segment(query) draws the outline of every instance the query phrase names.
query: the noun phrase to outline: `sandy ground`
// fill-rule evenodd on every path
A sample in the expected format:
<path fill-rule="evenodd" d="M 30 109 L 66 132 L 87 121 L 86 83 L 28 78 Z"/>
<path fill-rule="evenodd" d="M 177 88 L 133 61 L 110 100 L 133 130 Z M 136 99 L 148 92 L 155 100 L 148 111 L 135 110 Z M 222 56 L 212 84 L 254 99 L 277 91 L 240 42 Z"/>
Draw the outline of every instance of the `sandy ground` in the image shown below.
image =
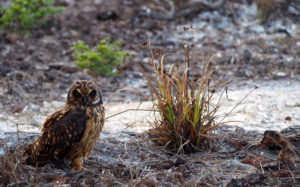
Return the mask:
<path fill-rule="evenodd" d="M 219 111 L 219 120 L 222 120 L 224 115 L 228 114 L 255 86 L 259 86 L 244 100 L 243 100 L 223 122 L 230 125 L 243 127 L 247 130 L 255 130 L 261 132 L 267 130 L 281 130 L 287 127 L 300 124 L 300 80 L 296 78 L 294 79 L 287 79 L 267 81 L 248 82 L 229 85 L 227 95 L 223 93 L 222 106 Z M 152 104 L 149 102 L 140 103 L 133 102 L 129 103 L 106 103 L 106 119 L 104 130 L 105 134 L 109 134 L 116 135 L 125 131 L 131 131 L 140 133 L 150 128 L 149 122 L 155 116 L 154 112 L 148 111 L 135 111 L 136 108 L 152 110 Z M 18 130 L 21 132 L 39 132 L 39 128 L 47 116 L 58 108 L 64 105 L 65 96 L 61 96 L 58 100 L 50 103 L 44 102 L 42 106 L 31 104 L 26 107 L 21 114 L 13 114 L 4 112 L 0 114 L 0 133 L 7 132 L 16 132 L 18 123 Z M 117 114 L 123 111 L 128 111 L 121 114 Z"/>
<path fill-rule="evenodd" d="M 259 89 L 255 89 L 240 105 L 239 104 L 229 117 L 224 121 L 238 121 L 230 124 L 235 125 L 245 128 L 247 130 L 258 130 L 256 131 L 274 130 L 279 131 L 287 127 L 295 125 L 299 125 L 300 119 L 299 112 L 300 114 L 300 84 L 299 79 L 288 79 L 284 80 L 278 80 L 266 81 L 252 82 L 240 86 L 234 86 L 228 95 L 229 100 L 223 100 L 224 104 L 221 108 L 219 112 L 229 111 L 248 93 L 257 85 Z"/>

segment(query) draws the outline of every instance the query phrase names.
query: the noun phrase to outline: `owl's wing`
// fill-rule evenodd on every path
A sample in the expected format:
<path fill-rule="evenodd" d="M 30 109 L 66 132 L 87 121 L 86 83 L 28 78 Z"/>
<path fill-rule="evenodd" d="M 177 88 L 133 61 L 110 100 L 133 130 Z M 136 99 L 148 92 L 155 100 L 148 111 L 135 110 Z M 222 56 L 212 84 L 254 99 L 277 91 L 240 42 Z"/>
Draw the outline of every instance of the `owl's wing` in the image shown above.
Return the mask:
<path fill-rule="evenodd" d="M 84 110 L 70 108 L 66 111 L 60 110 L 49 116 L 46 121 L 43 125 L 42 134 L 37 140 L 30 145 L 26 147 L 24 155 L 28 155 L 29 156 L 26 162 L 30 164 L 40 163 L 49 161 L 53 159 L 63 159 L 76 143 L 80 142 L 80 141 L 84 134 L 86 127 L 87 116 Z"/>
<path fill-rule="evenodd" d="M 52 114 L 47 117 L 45 121 L 41 127 L 43 129 L 40 131 L 44 132 L 53 122 L 58 121 L 67 114 L 70 109 L 70 107 L 63 107 L 61 108 Z"/>

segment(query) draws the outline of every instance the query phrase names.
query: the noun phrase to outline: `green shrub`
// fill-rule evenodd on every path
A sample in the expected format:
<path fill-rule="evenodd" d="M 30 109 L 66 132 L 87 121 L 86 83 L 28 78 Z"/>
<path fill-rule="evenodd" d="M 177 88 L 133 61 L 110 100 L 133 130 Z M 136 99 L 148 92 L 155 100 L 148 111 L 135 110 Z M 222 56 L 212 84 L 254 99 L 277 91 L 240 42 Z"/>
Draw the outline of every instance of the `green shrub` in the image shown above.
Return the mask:
<path fill-rule="evenodd" d="M 81 41 L 76 42 L 73 46 L 72 48 L 73 52 L 73 56 L 76 64 L 81 68 L 87 68 L 93 71 L 97 71 L 100 75 L 108 76 L 110 75 L 114 75 L 118 74 L 117 66 L 121 63 L 124 58 L 126 54 L 125 52 L 120 50 L 121 42 L 118 41 L 113 43 L 109 43 L 106 39 L 102 39 L 93 49 L 90 49 L 88 45 Z"/>
<path fill-rule="evenodd" d="M 62 7 L 57 7 L 53 5 L 53 0 L 9 0 L 10 4 L 9 8 L 0 8 L 0 15 L 2 15 L 0 18 L 0 24 L 2 28 L 15 31 L 27 32 L 31 29 L 36 26 L 44 25 L 51 14 L 52 16 L 62 9 Z"/>

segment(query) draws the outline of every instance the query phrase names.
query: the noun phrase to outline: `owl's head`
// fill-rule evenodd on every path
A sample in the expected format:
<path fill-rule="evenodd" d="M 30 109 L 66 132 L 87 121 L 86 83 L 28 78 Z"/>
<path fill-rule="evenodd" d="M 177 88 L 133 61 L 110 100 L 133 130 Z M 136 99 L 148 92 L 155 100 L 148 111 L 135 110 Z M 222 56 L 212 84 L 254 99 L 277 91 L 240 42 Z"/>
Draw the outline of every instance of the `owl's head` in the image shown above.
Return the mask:
<path fill-rule="evenodd" d="M 67 104 L 79 106 L 94 106 L 98 105 L 103 104 L 101 92 L 100 92 L 99 88 L 94 82 L 86 80 L 79 80 L 77 81 L 76 81 L 70 86 L 69 91 L 67 97 Z"/>

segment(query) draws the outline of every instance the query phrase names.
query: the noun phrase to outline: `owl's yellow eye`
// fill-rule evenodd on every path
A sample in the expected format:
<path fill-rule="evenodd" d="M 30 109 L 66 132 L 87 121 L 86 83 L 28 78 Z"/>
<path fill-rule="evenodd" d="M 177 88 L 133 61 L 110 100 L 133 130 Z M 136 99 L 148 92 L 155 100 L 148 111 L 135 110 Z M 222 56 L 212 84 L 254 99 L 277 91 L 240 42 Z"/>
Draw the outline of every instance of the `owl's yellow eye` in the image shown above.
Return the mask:
<path fill-rule="evenodd" d="M 81 96 L 81 94 L 76 90 L 73 91 L 73 96 L 77 98 Z"/>
<path fill-rule="evenodd" d="M 89 97 L 94 98 L 96 96 L 96 92 L 97 91 L 93 90 L 89 93 Z"/>

